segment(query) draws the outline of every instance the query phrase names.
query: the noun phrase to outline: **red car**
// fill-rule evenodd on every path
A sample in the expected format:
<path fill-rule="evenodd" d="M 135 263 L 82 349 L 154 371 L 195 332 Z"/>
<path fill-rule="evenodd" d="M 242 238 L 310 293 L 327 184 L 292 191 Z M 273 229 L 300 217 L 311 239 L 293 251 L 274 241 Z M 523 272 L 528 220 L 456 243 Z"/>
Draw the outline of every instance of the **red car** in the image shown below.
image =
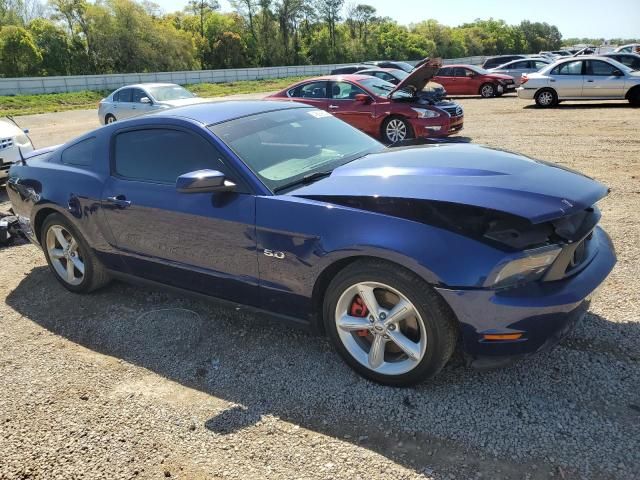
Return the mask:
<path fill-rule="evenodd" d="M 480 67 L 471 65 L 446 65 L 439 70 L 433 80 L 438 83 L 442 84 L 448 93 L 452 95 L 480 95 L 485 98 L 496 97 L 500 96 L 505 93 L 515 92 L 516 85 L 514 80 L 511 76 L 502 74 L 492 73 Z"/>
<path fill-rule="evenodd" d="M 304 80 L 266 98 L 269 99 L 292 100 L 308 104 L 328 112 L 368 134 L 389 144 L 416 137 L 440 137 L 450 135 L 463 129 L 463 109 L 455 102 L 440 102 L 434 103 L 420 93 L 429 81 L 438 70 L 439 66 L 427 63 L 416 69 L 396 86 L 379 78 L 359 74 L 327 76 Z"/>

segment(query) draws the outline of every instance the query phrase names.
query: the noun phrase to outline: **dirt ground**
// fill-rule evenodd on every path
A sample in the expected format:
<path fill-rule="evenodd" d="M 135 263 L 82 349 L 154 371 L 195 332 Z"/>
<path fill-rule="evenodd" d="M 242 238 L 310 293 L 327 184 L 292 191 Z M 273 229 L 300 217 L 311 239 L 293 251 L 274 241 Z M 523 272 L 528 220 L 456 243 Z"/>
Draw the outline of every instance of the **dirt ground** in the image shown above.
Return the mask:
<path fill-rule="evenodd" d="M 640 198 L 640 110 L 630 108 L 626 102 L 564 103 L 552 110 L 542 110 L 509 96 L 495 99 L 464 98 L 465 128 L 461 135 L 473 142 L 510 150 L 577 169 L 609 185 L 612 194 L 600 203 L 603 225 L 614 241 L 619 261 L 583 322 L 558 348 L 502 370 L 487 372 L 471 371 L 455 358 L 435 381 L 410 389 L 393 389 L 372 384 L 356 376 L 337 357 L 325 339 L 236 310 L 116 282 L 92 295 L 78 296 L 65 291 L 49 273 L 41 250 L 22 243 L 0 250 L 0 479 L 102 478 L 268 479 L 415 479 L 523 479 L 640 479 Z M 17 118 L 39 147 L 59 143 L 98 125 L 94 110 Z"/>

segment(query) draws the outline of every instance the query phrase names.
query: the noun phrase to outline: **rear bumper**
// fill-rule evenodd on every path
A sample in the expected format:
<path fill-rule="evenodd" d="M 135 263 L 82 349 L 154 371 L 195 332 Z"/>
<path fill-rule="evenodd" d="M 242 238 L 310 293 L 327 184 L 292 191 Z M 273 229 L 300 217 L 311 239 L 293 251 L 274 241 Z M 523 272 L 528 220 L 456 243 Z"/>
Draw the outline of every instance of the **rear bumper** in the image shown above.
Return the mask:
<path fill-rule="evenodd" d="M 535 283 L 520 287 L 498 291 L 486 289 L 459 290 L 443 288 L 436 288 L 455 313 L 461 325 L 463 349 L 472 366 L 497 366 L 552 347 L 565 337 L 588 310 L 592 294 L 605 279 L 614 267 L 616 260 L 614 249 L 608 236 L 601 228 L 597 227 L 592 240 L 597 248 L 597 253 L 586 267 L 573 276 L 559 281 Z M 505 334 L 522 333 L 522 339 L 502 341 L 484 340 L 484 334 Z"/>
<path fill-rule="evenodd" d="M 520 86 L 520 87 L 516 89 L 517 94 L 519 98 L 523 99 L 530 100 L 534 99 L 534 95 L 537 90 L 536 88 L 526 88 L 522 86 Z"/>

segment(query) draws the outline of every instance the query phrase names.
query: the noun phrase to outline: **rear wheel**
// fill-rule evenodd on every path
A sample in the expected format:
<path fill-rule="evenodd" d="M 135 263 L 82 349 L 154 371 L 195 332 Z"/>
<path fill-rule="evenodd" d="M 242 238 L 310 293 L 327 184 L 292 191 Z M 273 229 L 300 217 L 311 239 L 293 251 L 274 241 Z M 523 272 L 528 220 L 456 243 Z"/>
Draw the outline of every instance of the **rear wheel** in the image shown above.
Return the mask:
<path fill-rule="evenodd" d="M 377 261 L 358 261 L 339 273 L 330 284 L 324 303 L 324 322 L 327 333 L 338 352 L 351 367 L 364 377 L 383 384 L 394 386 L 407 386 L 432 377 L 442 369 L 452 355 L 457 335 L 456 322 L 443 300 L 424 282 L 413 274 L 387 262 Z"/>
<path fill-rule="evenodd" d="M 386 119 L 382 127 L 382 134 L 384 142 L 391 144 L 399 142 L 408 139 L 413 138 L 413 131 L 411 126 L 408 121 L 400 117 L 394 116 Z"/>
<path fill-rule="evenodd" d="M 117 121 L 115 116 L 111 114 L 107 114 L 105 117 L 105 124 L 111 124 Z"/>
<path fill-rule="evenodd" d="M 557 94 L 553 90 L 549 89 L 543 89 L 538 91 L 535 96 L 535 100 L 536 104 L 540 107 L 546 108 L 551 107 L 557 104 L 558 102 Z"/>
<path fill-rule="evenodd" d="M 56 278 L 64 287 L 73 292 L 79 293 L 90 292 L 108 283 L 109 277 L 106 271 L 84 239 L 65 217 L 57 213 L 49 215 L 45 220 L 42 228 L 41 241 L 46 258 L 50 268 Z"/>
<path fill-rule="evenodd" d="M 634 107 L 640 107 L 640 88 L 637 87 L 635 88 L 629 92 L 627 97 L 630 104 Z"/>
<path fill-rule="evenodd" d="M 496 86 L 494 84 L 490 83 L 484 83 L 480 88 L 480 95 L 484 98 L 490 98 L 496 96 L 497 90 Z"/>

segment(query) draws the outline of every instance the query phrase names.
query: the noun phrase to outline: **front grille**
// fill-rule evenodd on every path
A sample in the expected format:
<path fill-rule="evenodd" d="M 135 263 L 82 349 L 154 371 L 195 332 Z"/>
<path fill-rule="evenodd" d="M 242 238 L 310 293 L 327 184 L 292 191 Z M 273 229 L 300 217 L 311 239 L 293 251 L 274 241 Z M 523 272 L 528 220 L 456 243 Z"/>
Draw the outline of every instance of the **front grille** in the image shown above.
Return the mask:
<path fill-rule="evenodd" d="M 460 116 L 464 113 L 463 112 L 462 108 L 458 105 L 453 105 L 449 106 L 440 106 L 438 107 L 445 111 L 451 116 Z"/>
<path fill-rule="evenodd" d="M 13 146 L 14 145 L 13 138 L 3 138 L 5 139 L 0 139 L 0 150 L 4 150 L 5 149 Z"/>

